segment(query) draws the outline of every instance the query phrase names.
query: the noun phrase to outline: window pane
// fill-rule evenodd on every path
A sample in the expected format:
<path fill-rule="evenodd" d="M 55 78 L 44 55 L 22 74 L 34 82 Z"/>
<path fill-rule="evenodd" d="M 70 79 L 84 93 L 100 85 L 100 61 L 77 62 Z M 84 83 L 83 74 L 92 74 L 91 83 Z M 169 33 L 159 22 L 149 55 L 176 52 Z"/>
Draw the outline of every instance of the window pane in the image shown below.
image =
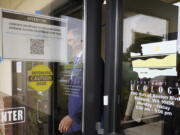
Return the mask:
<path fill-rule="evenodd" d="M 22 0 L 6 0 L 8 1 L 0 0 L 0 6 L 7 9 L 3 9 L 3 18 L 1 18 L 1 23 L 4 27 L 0 28 L 3 37 L 0 33 L 0 38 L 2 41 L 2 58 L 0 64 L 0 128 L 0 134 L 5 135 L 61 135 L 66 134 L 81 135 L 82 117 L 83 67 L 83 63 L 82 59 L 83 55 L 83 19 L 82 0 L 74 0 L 73 2 L 66 0 Z"/>
<path fill-rule="evenodd" d="M 159 0 L 146 1 L 138 0 L 129 0 L 125 2 L 125 9 L 123 23 L 124 21 L 123 32 L 123 67 L 122 71 L 123 75 L 122 78 L 123 82 L 121 86 L 122 99 L 121 121 L 121 125 L 125 134 L 130 135 L 172 135 L 179 134 L 179 91 L 179 70 L 178 36 L 178 7 L 174 6 L 170 1 L 163 2 Z"/>

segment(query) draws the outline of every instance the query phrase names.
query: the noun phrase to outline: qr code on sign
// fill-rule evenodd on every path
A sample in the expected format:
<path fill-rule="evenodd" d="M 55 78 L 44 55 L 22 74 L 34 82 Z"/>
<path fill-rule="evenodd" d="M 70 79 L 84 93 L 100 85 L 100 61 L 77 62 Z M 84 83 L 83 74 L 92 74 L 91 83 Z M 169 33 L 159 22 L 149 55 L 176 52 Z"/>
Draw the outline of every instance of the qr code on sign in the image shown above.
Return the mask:
<path fill-rule="evenodd" d="M 43 55 L 44 53 L 44 40 L 38 39 L 30 39 L 30 53 L 32 54 Z"/>

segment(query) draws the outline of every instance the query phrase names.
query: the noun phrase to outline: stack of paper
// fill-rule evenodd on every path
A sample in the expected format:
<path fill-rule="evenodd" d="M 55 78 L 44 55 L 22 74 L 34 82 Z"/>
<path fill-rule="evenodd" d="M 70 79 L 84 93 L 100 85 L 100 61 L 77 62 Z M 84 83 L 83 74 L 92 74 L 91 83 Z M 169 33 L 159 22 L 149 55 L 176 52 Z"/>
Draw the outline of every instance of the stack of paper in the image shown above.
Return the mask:
<path fill-rule="evenodd" d="M 166 54 L 170 54 L 174 53 L 175 54 L 177 50 L 177 40 L 172 40 L 174 41 L 166 41 L 153 43 L 143 44 L 141 45 L 142 49 L 143 56 L 144 55 L 151 55 Z"/>
<path fill-rule="evenodd" d="M 133 57 L 132 63 L 133 67 L 133 71 L 137 72 L 139 76 L 139 78 L 153 78 L 157 76 L 177 76 L 176 66 L 177 56 L 176 52 L 177 50 L 177 40 L 172 40 L 174 41 L 167 41 L 152 43 L 144 44 L 140 45 L 142 46 L 142 56 L 136 55 L 131 55 L 132 59 Z"/>

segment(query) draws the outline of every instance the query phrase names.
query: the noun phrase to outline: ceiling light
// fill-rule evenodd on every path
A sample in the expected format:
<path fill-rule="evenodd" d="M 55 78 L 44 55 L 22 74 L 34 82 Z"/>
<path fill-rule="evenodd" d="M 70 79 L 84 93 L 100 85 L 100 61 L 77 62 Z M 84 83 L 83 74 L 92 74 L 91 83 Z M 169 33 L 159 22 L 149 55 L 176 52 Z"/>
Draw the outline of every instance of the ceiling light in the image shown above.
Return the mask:
<path fill-rule="evenodd" d="M 173 5 L 180 6 L 180 2 L 175 2 L 177 3 L 173 3 Z"/>

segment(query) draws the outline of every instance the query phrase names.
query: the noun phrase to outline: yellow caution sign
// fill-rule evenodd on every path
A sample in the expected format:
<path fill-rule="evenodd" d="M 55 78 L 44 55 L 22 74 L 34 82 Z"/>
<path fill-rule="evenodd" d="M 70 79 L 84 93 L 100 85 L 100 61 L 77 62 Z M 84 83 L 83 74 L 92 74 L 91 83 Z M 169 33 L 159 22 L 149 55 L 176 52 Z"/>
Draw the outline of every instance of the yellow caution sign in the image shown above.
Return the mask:
<path fill-rule="evenodd" d="M 48 66 L 44 65 L 37 65 L 33 67 L 32 68 L 28 73 L 28 86 L 33 89 L 37 91 L 43 91 L 48 90 L 51 86 L 53 82 L 53 74 L 51 70 Z"/>

